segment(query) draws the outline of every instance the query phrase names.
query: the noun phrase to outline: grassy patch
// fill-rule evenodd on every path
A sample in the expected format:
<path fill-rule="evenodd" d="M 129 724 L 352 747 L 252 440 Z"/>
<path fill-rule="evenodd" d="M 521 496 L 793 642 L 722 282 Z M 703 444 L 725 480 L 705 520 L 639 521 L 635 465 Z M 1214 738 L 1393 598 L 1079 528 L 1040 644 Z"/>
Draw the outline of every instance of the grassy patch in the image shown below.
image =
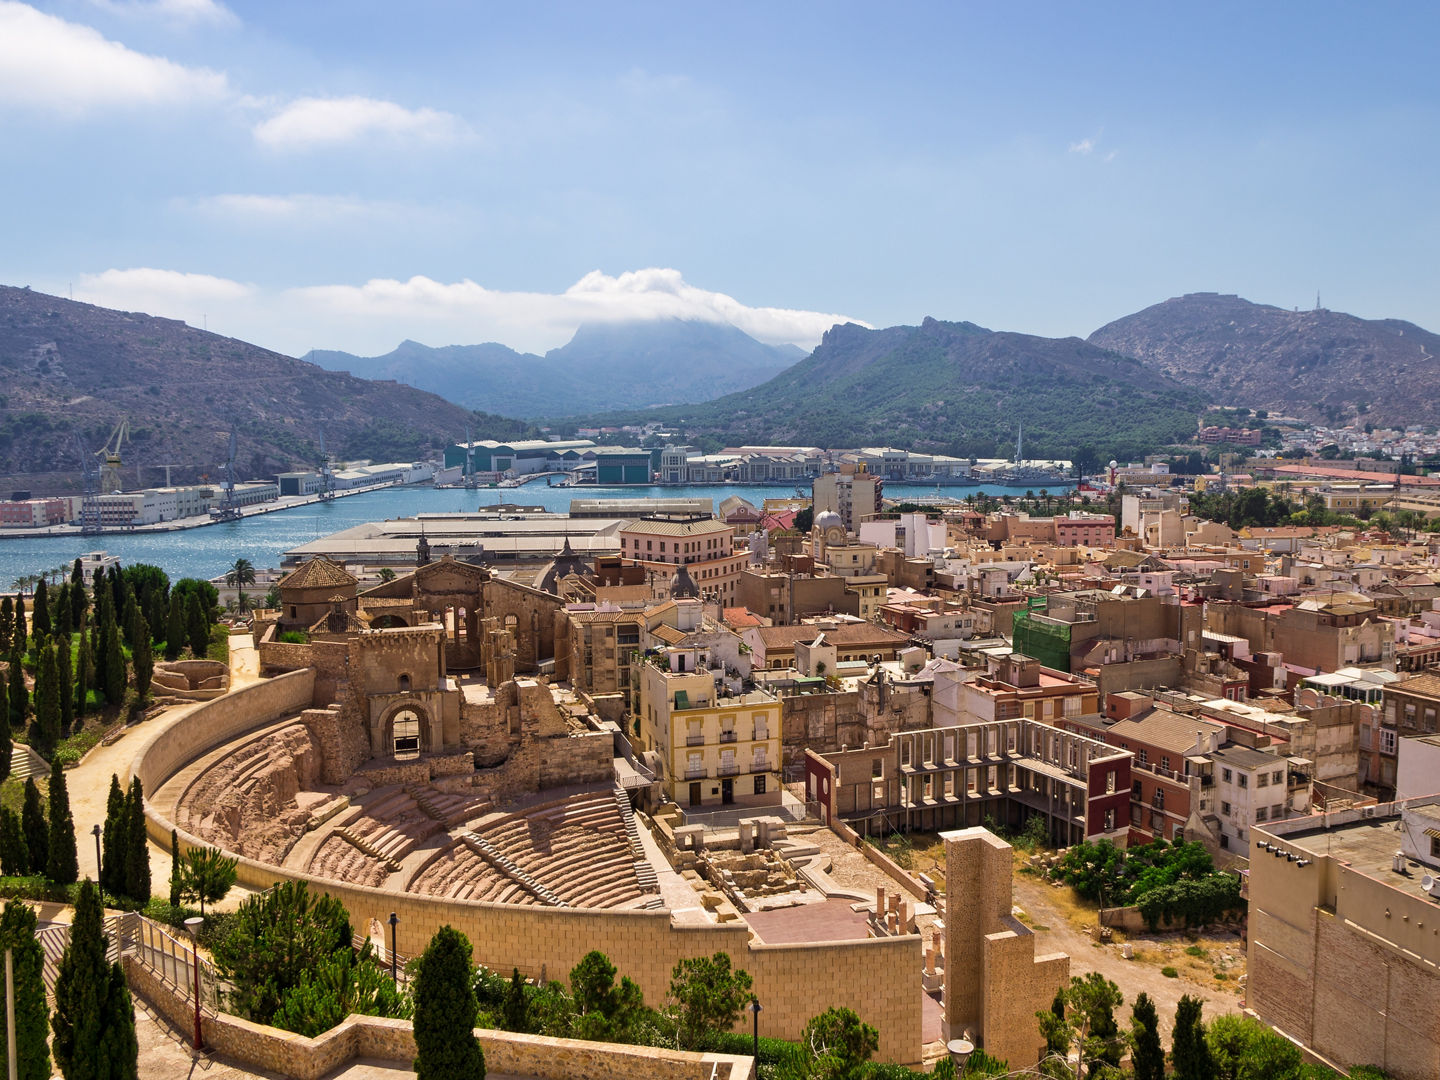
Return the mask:
<path fill-rule="evenodd" d="M 214 624 L 211 628 L 206 658 L 215 661 L 229 665 L 229 628 L 222 624 Z"/>
<path fill-rule="evenodd" d="M 1203 958 L 1208 955 L 1207 950 L 1197 944 L 1189 946 L 1185 950 L 1186 954 L 1193 957 Z"/>

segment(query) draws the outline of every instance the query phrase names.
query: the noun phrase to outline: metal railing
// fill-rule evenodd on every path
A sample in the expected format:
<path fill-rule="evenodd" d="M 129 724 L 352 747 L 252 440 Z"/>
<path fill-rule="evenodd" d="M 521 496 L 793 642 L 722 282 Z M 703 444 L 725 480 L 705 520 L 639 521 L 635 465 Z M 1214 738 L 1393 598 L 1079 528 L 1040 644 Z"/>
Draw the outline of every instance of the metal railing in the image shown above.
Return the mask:
<path fill-rule="evenodd" d="M 732 777 L 740 774 L 740 768 L 738 764 L 733 763 L 731 764 L 721 764 L 718 769 L 718 775 L 725 777 Z"/>
<path fill-rule="evenodd" d="M 719 741 L 722 743 L 733 743 L 737 741 L 738 736 L 737 732 L 730 730 L 726 730 L 720 732 Z"/>
<path fill-rule="evenodd" d="M 705 778 L 707 774 L 705 769 L 702 765 L 701 767 L 687 767 L 685 771 L 685 778 L 689 780 Z"/>

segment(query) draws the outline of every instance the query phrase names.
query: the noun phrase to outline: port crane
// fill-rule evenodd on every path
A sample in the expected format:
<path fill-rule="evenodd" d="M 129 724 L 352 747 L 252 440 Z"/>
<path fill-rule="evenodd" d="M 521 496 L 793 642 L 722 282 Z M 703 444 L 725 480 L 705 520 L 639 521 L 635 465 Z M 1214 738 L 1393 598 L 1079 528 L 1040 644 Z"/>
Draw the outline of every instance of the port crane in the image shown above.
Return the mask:
<path fill-rule="evenodd" d="M 243 516 L 234 498 L 235 476 L 235 465 L 237 450 L 237 432 L 233 427 L 229 437 L 228 454 L 225 470 L 226 475 L 223 501 L 220 507 L 211 509 L 211 517 L 217 521 L 237 521 Z"/>
<path fill-rule="evenodd" d="M 110 494 L 118 492 L 122 489 L 120 471 L 122 462 L 121 445 L 129 441 L 130 425 L 127 417 L 122 417 L 115 426 L 103 447 L 93 455 L 101 461 L 99 488 L 100 494 Z"/>
<path fill-rule="evenodd" d="M 99 465 L 95 459 L 98 455 L 91 455 L 82 436 L 77 432 L 72 437 L 74 448 L 81 468 L 83 479 L 83 494 L 80 517 L 81 534 L 88 536 L 100 534 L 103 530 L 101 508 L 99 497 Z"/>
<path fill-rule="evenodd" d="M 326 449 L 324 429 L 321 429 L 319 435 L 321 489 L 319 495 L 320 501 L 329 501 L 334 499 L 334 482 L 332 460 Z"/>

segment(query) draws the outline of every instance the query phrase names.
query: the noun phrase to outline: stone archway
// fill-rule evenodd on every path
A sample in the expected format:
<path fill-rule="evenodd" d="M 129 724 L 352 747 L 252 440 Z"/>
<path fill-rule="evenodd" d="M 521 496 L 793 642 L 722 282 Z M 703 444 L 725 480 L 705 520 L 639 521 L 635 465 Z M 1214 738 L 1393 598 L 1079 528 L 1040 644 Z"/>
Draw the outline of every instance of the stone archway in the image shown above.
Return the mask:
<path fill-rule="evenodd" d="M 437 750 L 437 733 L 434 729 L 434 721 L 425 705 L 416 700 L 408 699 L 397 703 L 384 713 L 378 725 L 378 740 L 373 749 L 375 756 L 397 760 L 412 760 Z"/>
<path fill-rule="evenodd" d="M 398 628 L 407 628 L 411 625 L 405 618 L 399 615 L 387 613 L 373 618 L 370 622 L 370 628 L 375 629 Z"/>

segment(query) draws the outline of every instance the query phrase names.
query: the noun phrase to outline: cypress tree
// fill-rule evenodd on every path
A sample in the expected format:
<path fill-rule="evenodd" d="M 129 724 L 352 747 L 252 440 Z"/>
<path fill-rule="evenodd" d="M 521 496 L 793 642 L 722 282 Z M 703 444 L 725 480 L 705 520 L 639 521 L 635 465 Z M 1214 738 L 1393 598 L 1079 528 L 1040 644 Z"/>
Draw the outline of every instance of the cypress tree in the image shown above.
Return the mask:
<path fill-rule="evenodd" d="M 61 960 L 55 986 L 55 1013 L 52 1019 L 54 1056 L 62 1074 L 69 1080 L 93 1080 L 109 1075 L 105 1063 L 99 1056 L 104 1033 L 110 985 L 110 971 L 106 959 L 107 943 L 103 928 L 102 900 L 94 884 L 87 880 L 79 890 L 68 944 Z"/>
<path fill-rule="evenodd" d="M 184 883 L 182 870 L 183 862 L 178 841 L 178 831 L 172 828 L 171 845 L 171 868 L 169 880 L 169 903 L 172 908 L 178 907 L 181 902 L 181 896 Z"/>
<path fill-rule="evenodd" d="M 132 658 L 135 687 L 138 699 L 143 701 L 148 697 L 154 668 L 154 661 L 149 624 L 143 615 L 137 615 L 135 640 L 132 650 Z"/>
<path fill-rule="evenodd" d="M 1142 991 L 1136 998 L 1132 1007 L 1131 1039 L 1134 1080 L 1165 1080 L 1165 1056 L 1158 1028 L 1159 1022 L 1158 1013 L 1153 1001 Z"/>
<path fill-rule="evenodd" d="M 32 776 L 26 780 L 21 817 L 21 823 L 30 859 L 30 873 L 44 876 L 47 872 L 48 860 L 48 824 L 38 788 Z"/>
<path fill-rule="evenodd" d="M 127 851 L 126 832 L 128 825 L 125 794 L 117 775 L 113 774 L 107 801 L 107 812 L 103 828 L 102 851 L 99 881 L 102 892 L 117 896 L 123 894 L 126 877 L 124 865 Z"/>
<path fill-rule="evenodd" d="M 14 621 L 14 610 L 12 598 L 7 595 L 0 600 L 0 649 L 8 655 L 11 650 Z"/>
<path fill-rule="evenodd" d="M 72 668 L 72 639 L 68 634 L 57 639 L 56 649 L 57 686 L 59 694 L 61 735 L 69 734 L 75 717 L 74 684 L 74 674 Z"/>
<path fill-rule="evenodd" d="M 133 593 L 127 595 L 121 617 L 118 622 L 123 634 L 125 644 L 133 650 L 135 645 L 137 626 L 137 620 L 141 614 Z"/>
<path fill-rule="evenodd" d="M 112 598 L 112 613 L 118 614 L 124 610 L 126 598 L 128 591 L 128 584 L 121 573 L 118 565 L 112 565 L 107 572 L 107 576 Z"/>
<path fill-rule="evenodd" d="M 15 1023 L 19 1080 L 49 1080 L 51 1075 L 49 1045 L 49 1011 L 43 979 L 44 952 L 36 937 L 38 922 L 34 911 L 23 902 L 12 900 L 6 902 L 0 917 L 0 952 L 11 949 L 15 992 Z M 6 1026 L 0 1023 L 0 1058 L 4 1058 L 8 1051 Z M 5 984 L 0 978 L 0 1014 L 5 1008 Z"/>
<path fill-rule="evenodd" d="M 1174 1067 L 1173 1080 L 1211 1080 L 1214 1072 L 1208 1046 L 1205 1039 L 1205 1025 L 1201 1022 L 1202 1004 L 1200 999 L 1185 995 L 1178 1002 L 1172 1036 L 1172 1060 Z"/>
<path fill-rule="evenodd" d="M 7 876 L 24 876 L 30 868 L 30 857 L 27 849 L 19 815 L 9 807 L 0 807 L 0 870 Z"/>
<path fill-rule="evenodd" d="M 16 598 L 15 609 L 15 618 L 12 633 L 12 651 L 22 655 L 28 650 L 28 633 L 24 597 L 21 595 Z"/>
<path fill-rule="evenodd" d="M 64 582 L 57 592 L 55 601 L 52 607 L 52 615 L 55 627 L 55 633 L 59 636 L 67 639 L 73 634 L 74 626 L 73 610 L 70 599 L 71 584 Z"/>
<path fill-rule="evenodd" d="M 97 1056 L 107 1070 L 100 1075 L 106 1080 L 138 1080 L 138 1043 L 132 999 L 121 964 L 118 960 L 110 965 L 106 1002 L 104 1008 L 104 1023 Z"/>
<path fill-rule="evenodd" d="M 72 569 L 70 599 L 72 611 L 72 621 L 74 629 L 78 630 L 83 629 L 85 613 L 88 607 L 88 599 L 85 588 L 83 571 L 81 560 L 77 558 Z"/>
<path fill-rule="evenodd" d="M 60 689 L 54 648 L 47 643 L 39 649 L 35 682 L 35 720 L 32 730 L 32 740 L 37 750 L 43 755 L 51 754 L 58 743 L 60 736 Z"/>
<path fill-rule="evenodd" d="M 104 692 L 107 704 L 118 705 L 123 701 L 126 682 L 126 664 L 118 632 L 112 626 L 108 638 L 104 660 Z"/>
<path fill-rule="evenodd" d="M 52 882 L 62 885 L 74 884 L 78 879 L 78 862 L 75 832 L 64 771 L 57 759 L 51 763 L 49 795 L 49 819 L 47 865 L 46 875 Z"/>
<path fill-rule="evenodd" d="M 473 1031 L 478 1007 L 472 984 L 471 944 L 464 934 L 447 925 L 438 930 L 427 946 L 418 964 L 415 982 L 414 1034 L 417 1052 L 414 1064 L 417 1080 L 455 1080 L 462 1077 L 482 1080 L 485 1075 L 484 1055 Z"/>
<path fill-rule="evenodd" d="M 37 635 L 43 633 L 48 635 L 52 629 L 46 580 L 42 577 L 38 583 L 33 596 L 33 603 L 32 626 Z"/>
<path fill-rule="evenodd" d="M 82 630 L 79 636 L 79 646 L 78 661 L 74 689 L 74 714 L 78 717 L 83 717 L 88 710 L 88 693 L 94 682 L 94 666 L 89 634 Z"/>
<path fill-rule="evenodd" d="M 178 659 L 185 643 L 185 612 L 183 595 L 177 592 L 171 591 L 166 623 L 164 656 L 168 662 Z"/>
<path fill-rule="evenodd" d="M 9 663 L 8 696 L 9 718 L 11 729 L 15 731 L 23 730 L 29 713 L 29 691 L 25 683 L 21 655 L 18 651 L 11 654 Z"/>
<path fill-rule="evenodd" d="M 3 720 L 5 726 L 0 729 L 0 780 L 6 779 L 11 772 L 13 761 L 13 746 L 11 740 L 11 733 L 8 727 L 8 685 L 6 681 L 0 679 L 0 720 Z"/>
<path fill-rule="evenodd" d="M 151 591 L 147 599 L 145 617 L 152 634 L 152 645 L 162 639 L 161 634 L 166 627 L 167 605 L 167 600 L 163 590 L 156 588 Z"/>
<path fill-rule="evenodd" d="M 125 877 L 123 894 L 142 905 L 151 899 L 151 876 L 144 810 L 143 786 L 138 776 L 133 778 L 126 800 L 126 851 L 123 863 Z"/>
<path fill-rule="evenodd" d="M 191 591 L 186 597 L 186 632 L 192 655 L 199 660 L 205 658 L 208 652 L 209 634 L 209 623 L 197 593 Z"/>

